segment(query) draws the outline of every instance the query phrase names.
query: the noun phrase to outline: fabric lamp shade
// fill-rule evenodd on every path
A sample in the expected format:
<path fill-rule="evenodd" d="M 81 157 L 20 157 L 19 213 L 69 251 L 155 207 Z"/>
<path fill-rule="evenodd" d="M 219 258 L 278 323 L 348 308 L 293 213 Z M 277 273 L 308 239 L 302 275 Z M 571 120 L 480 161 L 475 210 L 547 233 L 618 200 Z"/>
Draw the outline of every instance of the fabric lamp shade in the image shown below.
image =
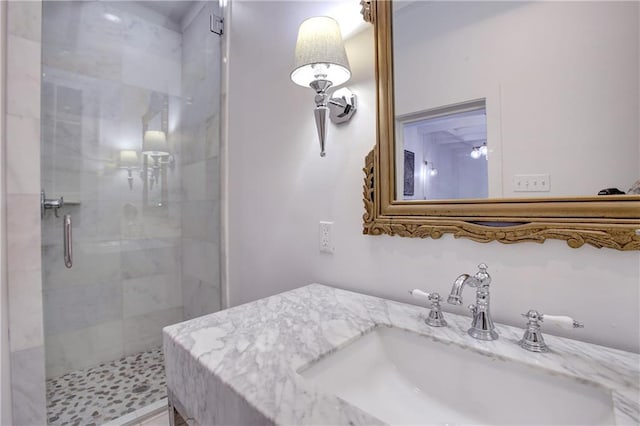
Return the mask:
<path fill-rule="evenodd" d="M 291 78 L 294 83 L 307 87 L 315 80 L 326 80 L 331 81 L 334 87 L 344 83 L 350 79 L 351 73 L 341 34 L 337 21 L 329 17 L 314 17 L 306 20 L 300 25 L 295 53 L 295 63 Z"/>
<path fill-rule="evenodd" d="M 121 150 L 119 154 L 119 163 L 121 168 L 133 168 L 139 166 L 138 159 L 138 155 L 137 151 L 133 150 Z"/>
<path fill-rule="evenodd" d="M 147 155 L 160 156 L 164 156 L 169 155 L 167 141 L 165 132 L 161 131 L 149 130 L 144 133 L 143 144 L 143 148 L 142 153 Z"/>

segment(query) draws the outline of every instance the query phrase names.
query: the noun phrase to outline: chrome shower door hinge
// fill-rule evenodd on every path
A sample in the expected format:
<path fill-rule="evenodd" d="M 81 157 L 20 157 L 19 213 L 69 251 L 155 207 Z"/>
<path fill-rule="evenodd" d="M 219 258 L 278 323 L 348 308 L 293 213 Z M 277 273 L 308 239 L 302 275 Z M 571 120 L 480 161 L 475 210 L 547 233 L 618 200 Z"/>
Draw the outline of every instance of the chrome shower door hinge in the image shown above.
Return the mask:
<path fill-rule="evenodd" d="M 210 31 L 218 35 L 222 35 L 224 32 L 224 22 L 223 18 L 218 16 L 214 14 L 210 14 Z"/>

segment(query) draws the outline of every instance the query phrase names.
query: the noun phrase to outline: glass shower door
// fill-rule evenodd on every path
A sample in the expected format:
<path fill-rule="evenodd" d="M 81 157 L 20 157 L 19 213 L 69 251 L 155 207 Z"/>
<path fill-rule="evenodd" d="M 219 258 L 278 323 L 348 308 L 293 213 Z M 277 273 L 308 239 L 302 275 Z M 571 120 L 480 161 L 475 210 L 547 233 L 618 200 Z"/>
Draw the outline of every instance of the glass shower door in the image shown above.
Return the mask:
<path fill-rule="evenodd" d="M 64 201 L 59 209 L 46 209 L 43 219 L 43 278 L 48 411 L 50 424 L 104 422 L 163 398 L 165 392 L 161 340 L 164 326 L 220 309 L 219 253 L 219 134 L 220 38 L 209 32 L 209 15 L 217 12 L 217 4 L 197 2 L 60 1 L 43 3 L 42 114 L 41 161 L 42 187 L 48 199 Z M 67 215 L 72 223 L 73 265 L 65 261 L 64 226 Z"/>

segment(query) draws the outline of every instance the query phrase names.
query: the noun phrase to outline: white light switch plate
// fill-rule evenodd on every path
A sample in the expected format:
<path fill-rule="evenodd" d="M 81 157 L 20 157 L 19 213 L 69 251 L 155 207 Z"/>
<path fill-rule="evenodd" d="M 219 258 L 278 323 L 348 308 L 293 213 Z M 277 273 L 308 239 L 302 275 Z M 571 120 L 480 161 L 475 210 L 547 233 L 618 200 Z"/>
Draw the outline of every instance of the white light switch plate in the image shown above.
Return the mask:
<path fill-rule="evenodd" d="M 530 175 L 514 175 L 513 186 L 513 191 L 518 192 L 550 192 L 550 174 L 532 174 Z"/>

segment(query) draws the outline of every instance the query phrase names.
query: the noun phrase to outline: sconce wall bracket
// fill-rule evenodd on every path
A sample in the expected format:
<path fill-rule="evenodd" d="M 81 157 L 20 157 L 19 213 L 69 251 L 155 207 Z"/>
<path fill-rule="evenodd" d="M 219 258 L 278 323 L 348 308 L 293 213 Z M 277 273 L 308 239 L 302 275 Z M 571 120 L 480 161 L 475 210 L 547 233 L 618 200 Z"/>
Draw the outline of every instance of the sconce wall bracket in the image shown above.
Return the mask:
<path fill-rule="evenodd" d="M 335 124 L 341 124 L 349 121 L 357 110 L 357 99 L 355 94 L 349 92 L 339 96 L 333 97 L 329 100 L 328 105 L 330 112 L 330 119 Z"/>

